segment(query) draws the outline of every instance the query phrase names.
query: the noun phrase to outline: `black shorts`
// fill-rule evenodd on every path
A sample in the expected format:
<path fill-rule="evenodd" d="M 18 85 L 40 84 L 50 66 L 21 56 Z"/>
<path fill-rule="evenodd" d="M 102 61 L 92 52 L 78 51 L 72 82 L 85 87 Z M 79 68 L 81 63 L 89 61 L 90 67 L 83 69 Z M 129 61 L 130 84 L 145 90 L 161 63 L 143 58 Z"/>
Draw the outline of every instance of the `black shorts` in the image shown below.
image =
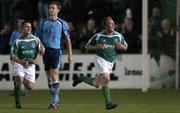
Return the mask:
<path fill-rule="evenodd" d="M 61 65 L 61 59 L 62 53 L 61 49 L 46 48 L 45 47 L 45 52 L 43 56 L 43 60 L 45 67 L 45 71 L 49 71 L 51 69 L 59 69 Z"/>

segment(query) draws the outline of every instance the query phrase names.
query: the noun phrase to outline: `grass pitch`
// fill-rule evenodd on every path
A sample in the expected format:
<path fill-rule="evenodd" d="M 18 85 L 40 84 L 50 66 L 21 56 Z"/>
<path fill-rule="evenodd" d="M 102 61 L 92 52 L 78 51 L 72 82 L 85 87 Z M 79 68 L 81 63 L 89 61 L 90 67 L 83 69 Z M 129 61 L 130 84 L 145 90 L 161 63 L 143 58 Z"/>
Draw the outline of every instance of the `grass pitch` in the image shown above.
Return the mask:
<path fill-rule="evenodd" d="M 55 110 L 51 110 L 47 109 L 50 99 L 49 92 L 47 91 L 34 91 L 30 92 L 28 96 L 22 97 L 22 105 L 23 109 L 15 109 L 14 101 L 14 97 L 10 96 L 9 95 L 11 91 L 0 91 L 0 113 L 180 113 L 180 91 L 178 90 L 151 90 L 146 93 L 143 93 L 139 90 L 111 90 L 111 93 L 113 102 L 117 103 L 119 107 L 113 110 L 105 110 L 104 107 L 104 103 L 103 98 L 101 94 L 101 90 L 61 90 L 61 97 L 62 105 L 59 109 Z"/>

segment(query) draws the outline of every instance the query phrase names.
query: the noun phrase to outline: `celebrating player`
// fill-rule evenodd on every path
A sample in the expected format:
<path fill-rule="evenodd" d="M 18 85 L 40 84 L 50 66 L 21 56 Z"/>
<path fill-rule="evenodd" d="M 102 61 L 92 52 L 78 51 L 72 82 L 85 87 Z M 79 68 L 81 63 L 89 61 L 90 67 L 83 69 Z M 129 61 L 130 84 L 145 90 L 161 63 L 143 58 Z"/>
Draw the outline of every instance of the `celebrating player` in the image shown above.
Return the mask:
<path fill-rule="evenodd" d="M 61 63 L 62 50 L 61 43 L 62 37 L 65 38 L 67 49 L 68 47 L 68 62 L 71 63 L 72 61 L 72 50 L 70 36 L 68 31 L 69 31 L 68 25 L 67 22 L 59 18 L 58 17 L 58 13 L 59 13 L 61 9 L 61 5 L 59 2 L 55 1 L 53 1 L 49 6 L 49 18 L 46 19 L 42 21 L 36 33 L 37 36 L 41 39 L 43 44 L 44 44 L 46 50 L 44 55 L 43 56 L 43 61 L 45 65 L 45 69 L 48 80 L 48 85 L 50 92 L 51 98 L 51 102 L 49 108 L 51 108 L 55 109 L 59 106 L 60 102 L 59 97 L 59 86 L 60 88 L 59 80 L 58 75 L 59 77 L 59 70 Z"/>
<path fill-rule="evenodd" d="M 103 93 L 105 101 L 105 108 L 109 110 L 117 107 L 117 104 L 112 103 L 110 93 L 108 86 L 110 79 L 110 74 L 112 71 L 112 70 L 117 53 L 116 50 L 127 50 L 127 44 L 123 36 L 114 30 L 115 26 L 115 24 L 112 18 L 110 17 L 106 17 L 103 21 L 103 23 L 105 30 L 101 32 L 96 34 L 90 39 L 86 45 L 87 50 L 96 50 L 96 62 L 97 72 L 97 76 L 94 78 L 87 77 L 82 74 L 75 80 L 74 80 L 72 85 L 75 87 L 76 86 L 80 83 L 83 82 L 96 87 L 97 88 L 101 87 L 101 89 Z"/>
<path fill-rule="evenodd" d="M 24 21 L 22 24 L 22 36 L 15 41 L 11 49 L 11 53 L 12 59 L 14 62 L 13 68 L 13 72 L 15 77 L 15 83 L 14 94 L 16 106 L 16 108 L 21 108 L 20 99 L 20 93 L 22 84 L 24 84 L 24 85 L 27 89 L 32 90 L 33 86 L 35 82 L 35 63 L 36 65 L 40 57 L 41 52 L 45 51 L 40 49 L 43 48 L 39 39 L 40 38 L 38 38 L 31 34 L 32 26 L 31 28 L 31 23 L 28 21 Z"/>

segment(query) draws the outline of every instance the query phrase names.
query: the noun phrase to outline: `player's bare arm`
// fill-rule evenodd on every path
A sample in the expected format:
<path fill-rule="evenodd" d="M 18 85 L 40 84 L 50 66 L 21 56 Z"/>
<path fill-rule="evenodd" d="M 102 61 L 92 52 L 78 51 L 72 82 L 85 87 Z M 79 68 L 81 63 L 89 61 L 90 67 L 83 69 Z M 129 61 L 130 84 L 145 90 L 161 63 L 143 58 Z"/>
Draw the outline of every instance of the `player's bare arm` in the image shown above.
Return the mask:
<path fill-rule="evenodd" d="M 85 48 L 88 50 L 99 50 L 104 49 L 108 46 L 105 44 L 98 44 L 94 45 L 89 45 Z"/>
<path fill-rule="evenodd" d="M 68 37 L 68 39 L 66 39 L 66 44 L 68 51 L 68 62 L 71 63 L 72 63 L 72 48 L 71 41 Z"/>
<path fill-rule="evenodd" d="M 38 62 L 41 56 L 41 52 L 40 54 L 41 50 L 38 54 L 37 52 L 36 58 L 32 61 L 28 63 L 31 63 L 36 65 Z"/>
<path fill-rule="evenodd" d="M 28 61 L 22 60 L 24 59 L 19 59 L 18 57 L 14 56 L 12 57 L 12 61 L 13 61 L 20 64 L 24 66 L 28 65 Z"/>
<path fill-rule="evenodd" d="M 40 41 L 40 50 L 39 54 L 42 55 L 44 54 L 45 50 L 43 43 Z"/>

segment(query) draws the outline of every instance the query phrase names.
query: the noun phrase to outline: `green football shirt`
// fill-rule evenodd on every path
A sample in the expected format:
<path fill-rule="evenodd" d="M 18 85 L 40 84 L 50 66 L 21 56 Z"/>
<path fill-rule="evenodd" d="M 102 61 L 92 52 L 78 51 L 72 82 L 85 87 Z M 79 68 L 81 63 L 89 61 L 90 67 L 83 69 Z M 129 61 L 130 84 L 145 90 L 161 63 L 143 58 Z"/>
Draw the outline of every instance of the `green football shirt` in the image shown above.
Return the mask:
<path fill-rule="evenodd" d="M 105 49 L 97 50 L 96 53 L 97 56 L 101 57 L 107 61 L 112 62 L 114 62 L 116 58 L 117 54 L 115 46 L 115 43 L 119 43 L 124 45 L 128 45 L 127 44 L 123 36 L 119 33 L 115 31 L 111 34 L 113 35 L 107 35 L 104 31 L 99 33 L 98 33 L 93 36 L 88 42 L 86 45 L 86 46 L 90 45 L 94 46 L 92 45 L 101 44 L 105 44 L 107 45 Z"/>
<path fill-rule="evenodd" d="M 31 61 L 34 60 L 37 54 L 40 50 L 40 40 L 36 37 L 34 35 L 30 35 L 26 38 L 22 37 L 17 39 L 16 40 L 13 45 L 11 49 L 11 55 L 16 57 L 20 59 L 23 59 L 27 61 Z"/>

